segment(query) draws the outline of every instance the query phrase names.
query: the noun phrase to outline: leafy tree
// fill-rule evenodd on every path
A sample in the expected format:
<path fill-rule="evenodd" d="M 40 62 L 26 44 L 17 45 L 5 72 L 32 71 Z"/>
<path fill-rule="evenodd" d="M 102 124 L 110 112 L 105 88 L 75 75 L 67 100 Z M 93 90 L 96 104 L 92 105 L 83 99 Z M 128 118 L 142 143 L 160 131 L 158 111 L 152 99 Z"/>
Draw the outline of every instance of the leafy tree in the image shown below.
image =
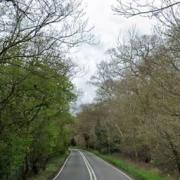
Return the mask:
<path fill-rule="evenodd" d="M 180 86 L 179 82 L 179 54 L 178 47 L 179 37 L 176 32 L 173 36 L 162 36 L 155 34 L 150 36 L 144 35 L 140 36 L 133 32 L 124 44 L 118 43 L 117 47 L 109 50 L 111 60 L 102 62 L 98 66 L 98 72 L 92 79 L 94 84 L 98 87 L 96 102 L 92 107 L 88 107 L 92 110 L 89 112 L 83 110 L 79 115 L 80 123 L 85 123 L 89 119 L 94 119 L 96 122 L 94 144 L 99 144 L 95 147 L 99 150 L 106 149 L 108 143 L 111 149 L 117 149 L 113 147 L 118 142 L 117 147 L 119 152 L 133 159 L 143 161 L 147 163 L 152 163 L 166 171 L 175 173 L 179 173 L 180 141 L 179 131 L 180 127 L 179 118 L 180 103 L 179 98 L 179 90 Z M 90 131 L 95 127 L 87 123 L 84 127 Z M 117 137 L 117 141 L 113 141 L 113 137 Z M 90 140 L 93 135 L 89 134 Z M 82 113 L 87 115 L 82 117 Z"/>

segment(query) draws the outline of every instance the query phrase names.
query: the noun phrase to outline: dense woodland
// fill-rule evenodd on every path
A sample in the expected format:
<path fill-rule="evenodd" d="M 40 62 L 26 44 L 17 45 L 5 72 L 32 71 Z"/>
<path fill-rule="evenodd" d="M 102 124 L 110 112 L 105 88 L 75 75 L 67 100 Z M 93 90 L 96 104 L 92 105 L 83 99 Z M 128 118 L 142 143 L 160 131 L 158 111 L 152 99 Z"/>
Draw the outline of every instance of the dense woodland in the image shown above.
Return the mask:
<path fill-rule="evenodd" d="M 74 66 L 70 58 L 69 53 L 71 48 L 91 37 L 87 34 L 88 30 L 86 27 L 87 22 L 84 17 L 84 13 L 81 8 L 81 4 L 77 1 L 61 0 L 27 0 L 23 1 L 19 0 L 2 0 L 0 3 L 0 180 L 7 180 L 25 179 L 31 175 L 37 174 L 40 170 L 45 169 L 48 160 L 56 155 L 65 153 L 67 150 L 71 131 L 69 127 L 73 121 L 73 117 L 70 112 L 70 104 L 76 97 L 71 79 L 74 72 Z"/>
<path fill-rule="evenodd" d="M 82 146 L 95 149 L 105 153 L 110 153 L 117 152 L 126 157 L 139 161 L 155 165 L 165 171 L 176 174 L 180 173 L 180 13 L 180 9 L 179 2 L 171 1 L 161 1 L 162 5 L 156 6 L 154 1 L 150 4 L 138 4 L 140 1 L 134 1 L 129 4 L 124 1 L 119 0 L 117 7 L 112 8 L 117 15 L 123 15 L 127 17 L 132 18 L 139 15 L 143 16 L 147 16 L 156 20 L 157 24 L 154 28 L 154 33 L 151 35 L 144 35 L 140 34 L 134 30 L 130 31 L 129 38 L 125 38 L 123 43 L 120 39 L 115 46 L 107 51 L 107 59 L 98 65 L 98 71 L 96 75 L 92 77 L 92 83 L 98 87 L 97 94 L 95 103 L 83 105 L 77 117 L 78 118 L 76 138 L 77 143 Z"/>
<path fill-rule="evenodd" d="M 158 22 L 152 35 L 140 35 L 135 30 L 131 31 L 123 43 L 119 40 L 116 46 L 107 51 L 107 60 L 101 62 L 97 67 L 97 74 L 92 77 L 92 84 L 98 87 L 96 101 L 92 104 L 82 105 L 76 120 L 70 111 L 71 103 L 76 100 L 76 94 L 71 81 L 76 69 L 71 59 L 71 49 L 85 42 L 91 43 L 93 40 L 81 4 L 78 0 L 0 0 L 0 7 L 0 179 L 7 180 L 26 179 L 44 169 L 50 158 L 63 154 L 67 151 L 71 138 L 75 136 L 72 143 L 84 147 L 97 149 L 102 152 L 110 153 L 117 152 L 132 159 L 153 164 L 168 172 L 175 173 L 180 173 L 180 21 L 179 2 L 162 0 L 157 7 L 154 0 L 151 4 L 139 4 L 137 0 L 129 4 L 124 1 L 117 0 L 117 5 L 112 9 L 116 15 L 131 17 L 138 16 L 147 16 L 153 18 Z"/>

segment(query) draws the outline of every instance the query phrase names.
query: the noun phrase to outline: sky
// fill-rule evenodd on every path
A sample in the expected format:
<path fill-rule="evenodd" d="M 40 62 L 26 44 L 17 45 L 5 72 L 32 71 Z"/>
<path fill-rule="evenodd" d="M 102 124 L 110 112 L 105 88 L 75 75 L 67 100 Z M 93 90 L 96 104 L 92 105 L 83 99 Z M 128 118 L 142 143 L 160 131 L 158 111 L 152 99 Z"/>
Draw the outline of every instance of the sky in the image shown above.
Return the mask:
<path fill-rule="evenodd" d="M 115 46 L 118 36 L 123 40 L 128 36 L 128 31 L 134 27 L 135 27 L 138 32 L 142 34 L 150 34 L 152 31 L 152 20 L 143 17 L 139 17 L 127 18 L 120 16 L 116 15 L 112 10 L 112 5 L 116 5 L 116 0 L 83 0 L 83 5 L 85 8 L 86 15 L 89 20 L 89 25 L 94 27 L 92 32 L 95 36 L 99 42 L 97 45 L 90 45 L 84 44 L 77 48 L 75 53 L 74 58 L 76 62 L 80 68 L 80 70 L 77 74 L 73 80 L 73 82 L 77 90 L 81 92 L 80 96 L 77 103 L 78 105 L 86 103 L 91 103 L 95 97 L 96 93 L 96 87 L 95 87 L 89 83 L 91 76 L 96 74 L 96 65 L 102 61 L 107 59 L 105 53 L 106 50 Z"/>

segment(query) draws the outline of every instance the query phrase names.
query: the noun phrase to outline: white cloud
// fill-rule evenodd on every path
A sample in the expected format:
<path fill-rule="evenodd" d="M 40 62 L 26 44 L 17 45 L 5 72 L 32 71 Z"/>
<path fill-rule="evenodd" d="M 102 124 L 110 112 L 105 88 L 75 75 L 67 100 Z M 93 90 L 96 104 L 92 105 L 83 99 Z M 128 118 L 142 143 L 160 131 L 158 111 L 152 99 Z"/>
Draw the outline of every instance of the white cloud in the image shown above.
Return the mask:
<path fill-rule="evenodd" d="M 84 45 L 78 48 L 78 52 L 74 54 L 76 63 L 81 67 L 83 73 L 78 74 L 74 79 L 73 82 L 77 88 L 81 90 L 83 94 L 79 100 L 78 104 L 92 102 L 95 95 L 95 90 L 96 88 L 89 84 L 90 77 L 96 72 L 96 66 L 99 62 L 105 58 L 104 53 L 106 49 L 113 47 L 120 33 L 122 37 L 127 35 L 127 31 L 135 25 L 138 31 L 142 33 L 150 33 L 152 29 L 152 21 L 146 18 L 136 17 L 128 19 L 115 15 L 111 8 L 111 7 L 115 2 L 115 0 L 83 0 L 84 6 L 86 6 L 86 10 L 90 25 L 94 26 L 93 32 L 100 40 L 102 44 L 95 46 Z"/>

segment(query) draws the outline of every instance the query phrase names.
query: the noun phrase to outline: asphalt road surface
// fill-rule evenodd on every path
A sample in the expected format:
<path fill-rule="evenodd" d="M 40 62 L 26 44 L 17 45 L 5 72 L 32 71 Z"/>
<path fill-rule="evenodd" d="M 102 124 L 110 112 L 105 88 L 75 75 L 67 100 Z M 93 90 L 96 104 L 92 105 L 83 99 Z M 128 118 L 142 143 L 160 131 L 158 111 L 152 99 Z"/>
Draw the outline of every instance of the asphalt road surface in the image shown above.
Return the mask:
<path fill-rule="evenodd" d="M 53 180 L 130 180 L 132 179 L 122 172 L 106 162 L 93 154 L 85 151 L 75 150 L 71 150 L 71 154 L 70 155 L 57 175 Z"/>

